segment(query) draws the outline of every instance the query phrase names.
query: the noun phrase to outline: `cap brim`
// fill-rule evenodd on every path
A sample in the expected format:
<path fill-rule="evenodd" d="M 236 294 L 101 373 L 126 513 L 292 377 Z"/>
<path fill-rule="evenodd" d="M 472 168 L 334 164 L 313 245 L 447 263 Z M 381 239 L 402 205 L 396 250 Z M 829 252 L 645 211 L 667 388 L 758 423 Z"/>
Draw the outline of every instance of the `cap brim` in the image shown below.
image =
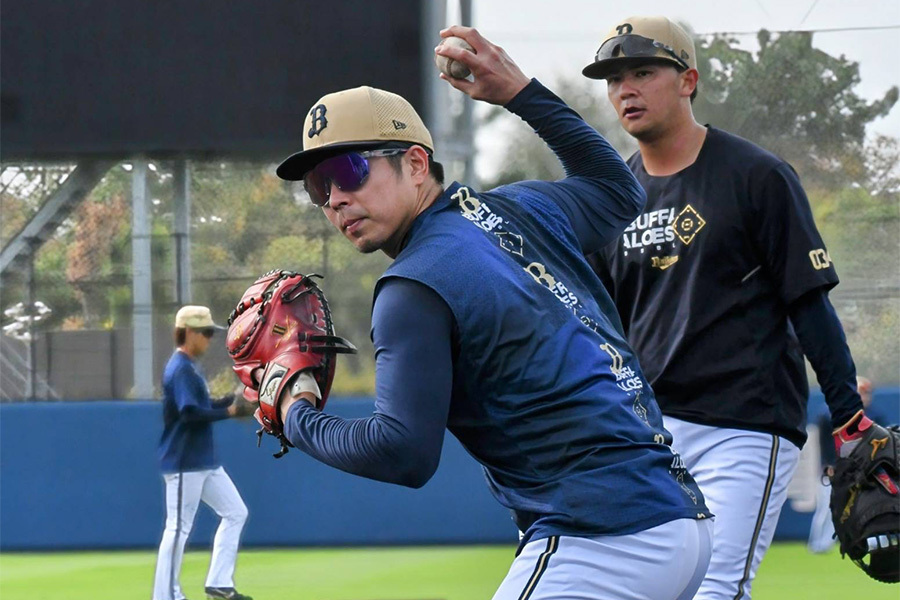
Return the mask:
<path fill-rule="evenodd" d="M 283 161 L 276 169 L 276 173 L 279 178 L 289 181 L 297 181 L 302 180 L 305 174 L 312 169 L 320 162 L 331 157 L 355 150 L 362 150 L 382 147 L 390 143 L 390 140 L 382 140 L 378 141 L 356 141 L 333 144 L 295 153 Z"/>
<path fill-rule="evenodd" d="M 673 59 L 659 56 L 645 57 L 639 57 L 631 56 L 623 57 L 611 58 L 589 64 L 581 71 L 585 77 L 593 79 L 606 79 L 610 75 L 622 69 L 630 68 L 644 64 L 660 63 L 673 65 L 677 67 L 682 67 L 682 65 Z"/>

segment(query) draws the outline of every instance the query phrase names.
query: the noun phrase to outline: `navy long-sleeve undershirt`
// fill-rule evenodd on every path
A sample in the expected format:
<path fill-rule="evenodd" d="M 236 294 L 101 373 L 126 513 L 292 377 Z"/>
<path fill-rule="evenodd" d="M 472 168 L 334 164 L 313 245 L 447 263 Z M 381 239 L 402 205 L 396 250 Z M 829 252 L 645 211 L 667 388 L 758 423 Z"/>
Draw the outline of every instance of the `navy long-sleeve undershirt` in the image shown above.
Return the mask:
<path fill-rule="evenodd" d="M 320 461 L 341 470 L 372 479 L 418 488 L 429 480 L 438 466 L 450 405 L 453 380 L 453 334 L 455 327 L 453 314 L 438 294 L 420 283 L 394 277 L 383 282 L 375 303 L 372 317 L 376 364 L 376 396 L 374 414 L 366 418 L 349 420 L 321 413 L 306 402 L 297 402 L 289 408 L 283 431 L 292 444 Z M 568 178 L 555 183 L 532 181 L 515 184 L 539 190 L 566 212 L 584 252 L 593 252 L 613 240 L 639 213 L 647 197 L 615 150 L 575 113 L 535 79 L 505 107 L 525 120 L 560 158 Z"/>
<path fill-rule="evenodd" d="M 428 481 L 438 466 L 449 409 L 452 384 L 451 334 L 453 329 L 453 317 L 449 308 L 435 292 L 423 285 L 409 280 L 395 278 L 384 282 L 373 311 L 373 337 L 376 365 L 376 395 L 374 413 L 371 417 L 349 420 L 321 413 L 306 402 L 296 402 L 288 411 L 284 432 L 293 445 L 330 466 L 364 477 L 419 488 Z"/>
<path fill-rule="evenodd" d="M 799 298 L 789 306 L 789 315 L 804 353 L 812 366 L 830 411 L 833 427 L 837 428 L 843 425 L 858 411 L 864 409 L 856 387 L 856 371 L 841 323 L 823 288 L 817 288 Z"/>

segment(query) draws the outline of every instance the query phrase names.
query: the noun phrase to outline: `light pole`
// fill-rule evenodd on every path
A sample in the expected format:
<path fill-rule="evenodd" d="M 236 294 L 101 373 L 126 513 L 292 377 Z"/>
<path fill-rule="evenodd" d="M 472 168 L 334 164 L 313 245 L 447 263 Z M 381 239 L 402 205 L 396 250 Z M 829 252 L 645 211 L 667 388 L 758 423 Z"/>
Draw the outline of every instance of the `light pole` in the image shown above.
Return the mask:
<path fill-rule="evenodd" d="M 28 351 L 26 355 L 26 368 L 27 372 L 26 387 L 26 396 L 31 400 L 36 400 L 36 381 L 35 336 L 34 325 L 49 315 L 52 311 L 47 305 L 40 301 L 34 301 L 27 305 L 22 301 L 4 311 L 5 316 L 14 320 L 2 328 L 4 334 L 28 344 Z"/>

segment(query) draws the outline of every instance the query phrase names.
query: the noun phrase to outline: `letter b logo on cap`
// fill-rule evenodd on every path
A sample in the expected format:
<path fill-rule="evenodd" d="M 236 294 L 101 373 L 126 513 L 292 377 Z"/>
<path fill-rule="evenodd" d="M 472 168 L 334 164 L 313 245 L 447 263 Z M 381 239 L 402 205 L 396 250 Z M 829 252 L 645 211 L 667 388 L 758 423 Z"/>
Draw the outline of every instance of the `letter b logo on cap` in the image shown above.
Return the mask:
<path fill-rule="evenodd" d="M 325 104 L 319 104 L 312 109 L 310 113 L 312 120 L 311 127 L 307 134 L 311 138 L 321 133 L 327 126 L 328 122 L 325 116 L 327 110 Z"/>

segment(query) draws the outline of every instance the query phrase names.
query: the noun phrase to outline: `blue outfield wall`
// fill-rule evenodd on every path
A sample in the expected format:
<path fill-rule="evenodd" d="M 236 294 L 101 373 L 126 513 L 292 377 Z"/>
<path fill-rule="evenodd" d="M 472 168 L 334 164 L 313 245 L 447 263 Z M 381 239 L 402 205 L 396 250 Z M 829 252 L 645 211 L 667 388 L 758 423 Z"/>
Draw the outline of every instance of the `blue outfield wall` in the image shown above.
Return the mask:
<path fill-rule="evenodd" d="M 103 402 L 0 404 L 0 550 L 15 550 L 152 547 L 159 544 L 165 519 L 163 482 L 159 472 L 155 449 L 162 429 L 160 404 L 153 402 Z M 508 512 L 490 497 L 480 466 L 448 434 L 438 472 L 423 488 L 417 490 L 371 481 L 332 469 L 294 449 L 279 460 L 272 457 L 279 445 L 268 435 L 257 449 L 256 422 L 252 418 L 215 423 L 214 430 L 217 454 L 242 495 L 251 513 L 242 538 L 244 546 L 342 545 L 456 543 L 516 543 L 517 532 Z M 371 415 L 372 401 L 365 399 L 344 399 L 328 403 L 328 412 L 349 418 Z M 205 505 L 199 512 L 190 540 L 203 545 L 211 542 L 217 520 Z"/>
<path fill-rule="evenodd" d="M 164 522 L 163 484 L 157 466 L 156 446 L 161 430 L 160 405 L 155 402 L 60 402 L 0 405 L 0 551 L 104 548 L 146 548 L 158 545 Z M 270 456 L 278 444 L 267 436 L 261 449 L 256 447 L 256 422 L 248 418 L 215 424 L 217 450 L 251 512 L 243 537 L 244 546 L 355 545 L 457 543 L 515 543 L 518 535 L 507 511 L 489 495 L 481 469 L 452 436 L 446 438 L 440 467 L 431 481 L 421 489 L 414 490 L 366 480 L 323 466 L 295 449 L 278 461 Z M 812 514 L 794 512 L 786 505 L 776 534 L 778 538 L 804 539 Z M 328 412 L 349 418 L 371 415 L 372 400 L 357 398 L 330 402 Z M 199 512 L 191 538 L 193 544 L 209 545 L 217 522 L 206 506 Z M 875 402 L 889 414 L 900 414 L 900 389 L 878 390 Z M 815 395 L 810 404 L 810 415 L 819 414 L 825 405 Z"/>

